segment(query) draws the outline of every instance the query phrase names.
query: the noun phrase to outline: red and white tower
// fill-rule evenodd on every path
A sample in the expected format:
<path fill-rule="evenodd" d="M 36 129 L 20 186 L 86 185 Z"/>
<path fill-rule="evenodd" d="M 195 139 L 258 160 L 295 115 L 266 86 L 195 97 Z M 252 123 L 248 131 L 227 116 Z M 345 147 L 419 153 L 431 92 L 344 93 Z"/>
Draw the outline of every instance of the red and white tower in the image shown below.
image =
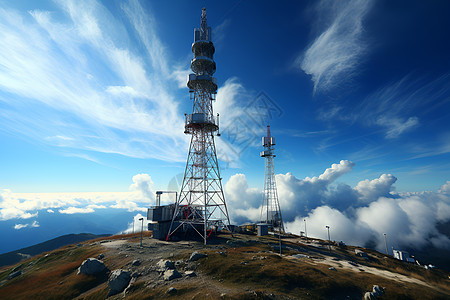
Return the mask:
<path fill-rule="evenodd" d="M 214 135 L 219 133 L 218 115 L 214 116 L 212 103 L 215 99 L 217 91 L 217 80 L 213 76 L 216 70 L 216 66 L 213 56 L 215 48 L 211 40 L 211 27 L 207 26 L 206 8 L 202 8 L 201 27 L 194 29 L 194 42 L 191 47 L 194 57 L 191 62 L 191 69 L 194 73 L 189 75 L 187 86 L 189 87 L 190 97 L 193 102 L 193 113 L 186 115 L 185 124 L 185 133 L 191 135 L 191 141 L 183 181 L 168 234 L 167 239 L 178 230 L 188 231 L 189 230 L 197 232 L 202 238 L 205 244 L 209 235 L 213 229 L 228 228 L 230 222 L 222 186 L 214 139 Z"/>
<path fill-rule="evenodd" d="M 265 178 L 263 200 L 261 211 L 260 222 L 267 224 L 274 230 L 277 229 L 281 232 L 284 232 L 284 226 L 280 207 L 278 199 L 276 183 L 274 171 L 274 157 L 276 156 L 274 153 L 275 138 L 271 136 L 270 127 L 268 124 L 267 129 L 267 136 L 262 138 L 262 144 L 265 150 L 261 152 L 261 157 L 265 157 Z"/>

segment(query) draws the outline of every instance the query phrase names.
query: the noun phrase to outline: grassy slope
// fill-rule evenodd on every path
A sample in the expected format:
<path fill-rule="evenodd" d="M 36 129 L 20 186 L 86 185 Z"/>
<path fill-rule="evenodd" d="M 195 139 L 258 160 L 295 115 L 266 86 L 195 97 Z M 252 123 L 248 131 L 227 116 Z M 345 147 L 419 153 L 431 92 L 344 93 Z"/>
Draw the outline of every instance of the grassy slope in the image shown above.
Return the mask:
<path fill-rule="evenodd" d="M 17 253 L 27 254 L 33 256 L 49 251 L 57 249 L 64 246 L 76 243 L 79 243 L 84 241 L 106 236 L 110 235 L 97 235 L 86 233 L 81 233 L 79 234 L 70 234 L 61 236 L 35 245 L 17 250 L 2 254 L 0 254 L 0 267 L 15 264 L 21 261 L 24 257 Z"/>
<path fill-rule="evenodd" d="M 208 253 L 208 258 L 199 261 L 197 272 L 208 276 L 200 276 L 194 279 L 174 281 L 171 285 L 179 290 L 170 298 L 187 299 L 220 298 L 221 294 L 226 292 L 225 298 L 243 299 L 268 297 L 273 293 L 279 298 L 334 299 L 360 299 L 365 291 L 371 290 L 373 283 L 386 287 L 386 298 L 391 299 L 448 299 L 450 292 L 448 285 L 448 274 L 437 270 L 428 270 L 388 258 L 375 251 L 365 250 L 371 257 L 370 261 L 354 256 L 354 247 L 333 250 L 332 256 L 336 259 L 353 261 L 361 265 L 365 265 L 413 277 L 431 284 L 435 288 L 431 288 L 416 284 L 399 282 L 365 272 L 357 272 L 340 268 L 336 271 L 330 270 L 328 265 L 319 263 L 315 264 L 309 259 L 291 259 L 274 254 L 271 244 L 276 246 L 276 241 L 269 237 L 259 239 L 265 243 L 245 243 L 231 247 L 224 245 L 222 254 L 215 248 L 199 246 L 202 252 Z M 0 286 L 0 299 L 56 299 L 80 297 L 87 299 L 105 299 L 107 292 L 106 276 L 102 277 L 76 275 L 77 269 L 83 260 L 89 257 L 95 257 L 105 250 L 102 246 L 87 241 L 82 247 L 68 246 L 28 260 L 11 268 L 0 269 L 0 281 L 4 280 L 13 270 L 23 270 L 23 275 L 13 279 Z M 145 287 L 147 283 L 138 279 L 130 291 L 128 299 L 159 299 L 163 295 L 167 296 L 167 285 L 150 289 Z M 289 247 L 283 250 L 283 254 L 305 253 L 312 257 L 319 259 L 327 255 L 327 251 L 303 245 L 283 243 Z M 106 265 L 111 269 L 123 267 L 123 262 L 107 255 Z M 138 235 L 108 237 L 108 239 L 127 238 L 137 242 Z M 191 248 L 184 253 L 172 259 L 188 259 Z M 237 235 L 238 240 L 247 238 Z M 123 297 L 120 295 L 112 299 Z"/>

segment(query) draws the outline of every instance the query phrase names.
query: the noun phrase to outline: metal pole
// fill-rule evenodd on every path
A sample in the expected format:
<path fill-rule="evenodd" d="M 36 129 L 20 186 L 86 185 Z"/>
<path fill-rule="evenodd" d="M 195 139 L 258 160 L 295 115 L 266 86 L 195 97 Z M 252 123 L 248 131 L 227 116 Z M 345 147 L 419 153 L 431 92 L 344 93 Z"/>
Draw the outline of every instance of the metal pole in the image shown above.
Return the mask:
<path fill-rule="evenodd" d="M 305 228 L 305 232 L 306 242 L 308 242 L 307 230 L 306 223 L 306 219 L 304 219 Z"/>
<path fill-rule="evenodd" d="M 331 254 L 331 247 L 330 232 L 330 228 L 331 227 L 327 226 L 326 227 L 328 231 L 328 238 L 329 244 L 328 242 L 329 246 L 329 250 Z"/>
<path fill-rule="evenodd" d="M 135 221 L 133 216 L 133 235 L 135 233 L 135 229 L 134 225 Z"/>
<path fill-rule="evenodd" d="M 279 230 L 279 244 L 280 252 L 280 256 L 282 255 L 282 251 L 281 240 L 281 225 L 280 223 Z"/>
<path fill-rule="evenodd" d="M 140 248 L 141 246 L 142 248 L 143 233 L 143 218 L 138 219 L 142 221 L 141 232 Z"/>
<path fill-rule="evenodd" d="M 385 245 L 386 249 L 386 253 L 388 256 L 388 249 L 387 244 L 386 233 L 384 233 Z"/>

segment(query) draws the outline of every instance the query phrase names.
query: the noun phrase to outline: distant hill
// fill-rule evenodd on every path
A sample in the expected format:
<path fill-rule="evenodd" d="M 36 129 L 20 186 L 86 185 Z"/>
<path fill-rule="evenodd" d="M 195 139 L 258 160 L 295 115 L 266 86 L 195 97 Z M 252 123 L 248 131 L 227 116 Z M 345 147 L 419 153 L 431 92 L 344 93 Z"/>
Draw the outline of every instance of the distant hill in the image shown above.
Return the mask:
<path fill-rule="evenodd" d="M 41 253 L 54 250 L 64 246 L 85 241 L 102 237 L 110 236 L 110 234 L 106 234 L 98 235 L 87 233 L 82 233 L 78 234 L 70 234 L 61 236 L 38 244 L 28 247 L 6 253 L 0 255 L 0 267 L 15 264 L 21 260 L 25 258 L 29 258 Z"/>

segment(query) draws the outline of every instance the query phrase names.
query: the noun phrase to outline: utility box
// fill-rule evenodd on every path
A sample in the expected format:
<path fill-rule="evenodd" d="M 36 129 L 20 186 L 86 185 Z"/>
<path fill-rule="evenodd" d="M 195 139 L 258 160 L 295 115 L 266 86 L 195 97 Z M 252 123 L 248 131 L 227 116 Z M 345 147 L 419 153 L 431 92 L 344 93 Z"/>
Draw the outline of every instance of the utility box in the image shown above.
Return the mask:
<path fill-rule="evenodd" d="M 168 205 L 164 206 L 157 206 L 149 208 L 147 214 L 147 219 L 150 221 L 162 222 L 167 221 L 171 221 L 173 216 L 174 210 L 174 205 Z"/>
<path fill-rule="evenodd" d="M 257 235 L 260 236 L 268 235 L 268 231 L 269 225 L 267 224 L 259 223 L 261 224 L 257 224 Z"/>
<path fill-rule="evenodd" d="M 409 253 L 405 251 L 397 250 L 393 249 L 393 254 L 394 258 L 398 259 L 399 260 L 405 261 L 413 263 L 415 262 L 415 259 L 410 257 Z"/>
<path fill-rule="evenodd" d="M 167 222 L 162 222 L 154 223 L 153 226 L 153 238 L 162 240 L 166 239 L 169 229 L 170 229 L 171 221 L 165 221 Z"/>

